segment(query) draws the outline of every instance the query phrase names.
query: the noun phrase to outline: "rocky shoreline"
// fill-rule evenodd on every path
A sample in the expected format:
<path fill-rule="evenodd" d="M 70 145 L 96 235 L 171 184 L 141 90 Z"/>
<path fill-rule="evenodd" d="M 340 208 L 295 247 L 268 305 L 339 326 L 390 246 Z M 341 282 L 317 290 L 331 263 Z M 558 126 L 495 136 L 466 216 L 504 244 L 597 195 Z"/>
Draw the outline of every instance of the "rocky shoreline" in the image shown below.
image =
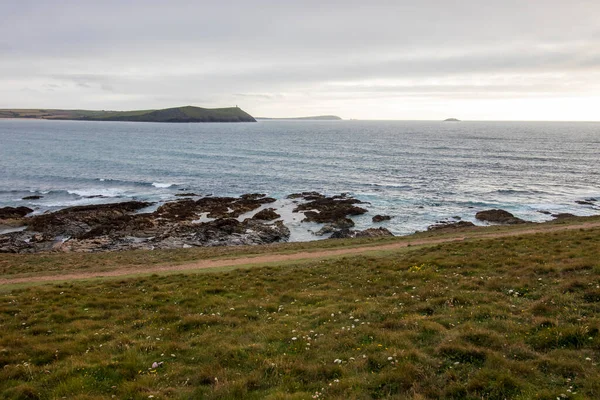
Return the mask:
<path fill-rule="evenodd" d="M 192 194 L 183 198 L 161 204 L 151 212 L 147 211 L 154 203 L 138 201 L 70 207 L 58 211 L 35 215 L 29 215 L 35 210 L 25 207 L 0 207 L 0 228 L 6 232 L 0 235 L 0 253 L 77 252 L 94 252 L 145 249 L 165 249 L 212 246 L 256 245 L 289 241 L 291 231 L 284 223 L 277 209 L 271 207 L 277 200 L 264 194 L 253 193 L 235 197 L 202 197 Z M 368 213 L 368 204 L 347 194 L 327 196 L 317 192 L 302 192 L 286 196 L 294 205 L 292 212 L 304 222 L 319 224 L 320 228 L 314 235 L 332 239 L 341 238 L 394 236 L 386 227 L 374 227 L 363 230 L 353 230 L 355 224 L 351 217 Z M 521 224 L 527 222 L 503 210 L 482 210 L 475 215 L 476 219 L 487 224 Z M 428 231 L 464 229 L 477 226 L 456 216 L 448 220 L 440 221 L 429 227 Z M 394 216 L 376 215 L 371 219 L 375 225 L 390 220 Z M 560 214 L 554 218 L 568 218 L 574 215 Z M 595 203 L 596 199 L 587 200 Z"/>
<path fill-rule="evenodd" d="M 0 235 L 0 253 L 32 253 L 52 251 L 73 252 L 93 252 L 144 249 L 164 249 L 209 246 L 256 245 L 289 241 L 290 229 L 285 226 L 276 210 L 267 206 L 277 200 L 264 194 L 254 193 L 235 197 L 203 197 L 196 200 L 188 198 L 164 203 L 152 212 L 142 212 L 153 204 L 139 201 L 71 207 L 54 212 L 28 216 L 33 210 L 26 207 L 0 207 L 0 226 L 24 229 Z M 368 210 L 355 205 L 363 202 L 344 194 L 330 197 L 314 192 L 304 192 L 287 196 L 297 204 L 293 212 L 303 216 L 303 221 L 332 225 L 331 233 L 352 227 L 354 223 L 348 216 L 364 214 Z M 347 238 L 356 235 L 370 236 L 370 230 L 364 231 L 347 231 Z M 387 229 L 381 228 L 373 236 L 392 235 Z"/>

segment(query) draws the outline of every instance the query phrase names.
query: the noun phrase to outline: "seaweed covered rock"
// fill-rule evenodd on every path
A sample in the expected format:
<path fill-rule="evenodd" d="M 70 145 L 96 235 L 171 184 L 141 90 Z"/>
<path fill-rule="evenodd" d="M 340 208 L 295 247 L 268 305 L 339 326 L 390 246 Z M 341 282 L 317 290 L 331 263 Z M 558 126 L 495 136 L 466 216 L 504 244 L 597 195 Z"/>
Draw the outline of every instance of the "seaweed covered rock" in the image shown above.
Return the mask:
<path fill-rule="evenodd" d="M 281 217 L 281 215 L 274 211 L 276 210 L 272 208 L 267 208 L 260 211 L 253 216 L 252 219 L 256 220 L 271 221 Z"/>
<path fill-rule="evenodd" d="M 493 209 L 476 213 L 476 219 L 486 222 L 501 224 L 520 224 L 527 222 L 504 210 L 498 209 Z"/>
<path fill-rule="evenodd" d="M 392 217 L 387 215 L 376 215 L 372 217 L 372 222 L 377 223 L 384 222 L 382 221 L 387 221 L 392 219 Z"/>
<path fill-rule="evenodd" d="M 16 219 L 21 218 L 34 211 L 32 209 L 27 207 L 22 206 L 20 207 L 4 207 L 0 208 L 0 219 Z"/>
<path fill-rule="evenodd" d="M 432 225 L 427 228 L 427 231 L 453 230 L 466 229 L 475 227 L 476 225 L 471 222 L 465 221 L 459 221 L 457 222 L 445 222 Z"/>
<path fill-rule="evenodd" d="M 292 212 L 304 212 L 305 217 L 303 221 L 307 222 L 326 223 L 335 223 L 341 220 L 348 219 L 346 217 L 364 214 L 368 211 L 361 207 L 356 206 L 356 204 L 365 204 L 361 201 L 344 194 L 329 197 L 315 192 L 306 192 L 301 194 L 295 194 L 293 198 L 301 198 L 306 201 L 295 208 Z"/>

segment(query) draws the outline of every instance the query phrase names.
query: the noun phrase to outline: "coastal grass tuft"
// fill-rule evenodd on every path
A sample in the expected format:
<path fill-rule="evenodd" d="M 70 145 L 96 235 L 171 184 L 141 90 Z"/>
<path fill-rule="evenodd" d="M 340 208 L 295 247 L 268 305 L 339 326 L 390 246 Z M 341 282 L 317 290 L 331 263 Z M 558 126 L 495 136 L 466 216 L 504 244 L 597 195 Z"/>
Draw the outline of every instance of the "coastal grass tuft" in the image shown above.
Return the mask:
<path fill-rule="evenodd" d="M 600 398 L 600 228 L 458 242 L 406 250 L 274 266 L 259 267 L 208 274 L 178 274 L 42 285 L 15 290 L 0 295 L 0 397 L 5 399 L 108 398 L 305 399 L 309 398 L 490 399 L 579 399 Z"/>

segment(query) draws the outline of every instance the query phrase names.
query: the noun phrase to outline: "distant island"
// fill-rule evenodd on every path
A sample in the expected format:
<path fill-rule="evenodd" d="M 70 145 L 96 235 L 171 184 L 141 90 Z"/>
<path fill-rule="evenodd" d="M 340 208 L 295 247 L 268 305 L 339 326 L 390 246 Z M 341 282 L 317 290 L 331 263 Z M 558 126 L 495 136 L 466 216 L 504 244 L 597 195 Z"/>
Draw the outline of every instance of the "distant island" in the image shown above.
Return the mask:
<path fill-rule="evenodd" d="M 21 118 L 32 119 L 65 120 L 104 121 L 160 122 L 256 122 L 256 119 L 238 107 L 209 109 L 191 106 L 184 106 L 172 108 L 153 110 L 115 111 L 71 110 L 49 109 L 0 109 L 0 118 Z"/>
<path fill-rule="evenodd" d="M 260 120 L 341 120 L 343 119 L 338 116 L 332 115 L 323 115 L 319 116 L 296 117 L 294 117 L 274 118 L 264 117 L 258 117 L 255 119 Z"/>
<path fill-rule="evenodd" d="M 456 118 L 447 118 L 449 119 L 445 119 L 444 122 L 460 122 L 460 120 Z"/>

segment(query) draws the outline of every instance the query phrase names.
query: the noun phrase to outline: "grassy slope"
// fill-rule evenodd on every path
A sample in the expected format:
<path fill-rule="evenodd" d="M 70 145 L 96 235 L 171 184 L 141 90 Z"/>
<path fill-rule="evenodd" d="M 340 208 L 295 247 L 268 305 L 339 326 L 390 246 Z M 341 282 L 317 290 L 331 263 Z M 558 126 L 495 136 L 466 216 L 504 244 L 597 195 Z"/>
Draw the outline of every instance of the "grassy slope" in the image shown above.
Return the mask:
<path fill-rule="evenodd" d="M 374 256 L 361 256 L 287 266 L 240 269 L 224 273 L 160 276 L 32 287 L 3 294 L 0 309 L 0 397 L 5 398 L 111 398 L 266 398 L 281 399 L 330 398 L 550 398 L 600 398 L 600 229 L 589 229 L 455 243 Z M 163 368 L 151 369 L 153 361 L 164 361 Z"/>
<path fill-rule="evenodd" d="M 418 240 L 454 238 L 458 232 L 451 230 L 449 231 L 423 232 L 407 236 L 379 238 L 364 238 L 275 244 L 260 246 L 204 247 L 181 249 L 146 251 L 125 251 L 121 252 L 85 253 L 5 254 L 0 253 L 0 278 L 11 279 L 40 275 L 58 275 L 66 273 L 104 272 L 119 269 L 133 269 L 145 266 L 186 264 L 196 260 L 223 259 L 269 254 L 287 254 L 301 252 L 317 252 L 323 250 L 363 247 L 366 251 L 371 246 L 383 245 L 401 242 L 409 243 Z M 459 233 L 461 237 L 476 239 L 484 236 L 533 229 L 552 229 L 566 225 L 578 225 L 590 222 L 600 222 L 600 216 L 584 217 L 568 220 L 558 220 L 541 224 L 527 224 L 515 226 L 490 226 L 464 230 Z"/>
<path fill-rule="evenodd" d="M 49 119 L 86 120 L 109 121 L 127 121 L 150 122 L 255 122 L 254 118 L 239 108 L 235 107 L 228 108 L 210 109 L 188 106 L 157 110 L 112 111 L 68 110 L 42 110 L 38 109 L 24 110 L 0 110 L 0 118 L 26 118 Z"/>

